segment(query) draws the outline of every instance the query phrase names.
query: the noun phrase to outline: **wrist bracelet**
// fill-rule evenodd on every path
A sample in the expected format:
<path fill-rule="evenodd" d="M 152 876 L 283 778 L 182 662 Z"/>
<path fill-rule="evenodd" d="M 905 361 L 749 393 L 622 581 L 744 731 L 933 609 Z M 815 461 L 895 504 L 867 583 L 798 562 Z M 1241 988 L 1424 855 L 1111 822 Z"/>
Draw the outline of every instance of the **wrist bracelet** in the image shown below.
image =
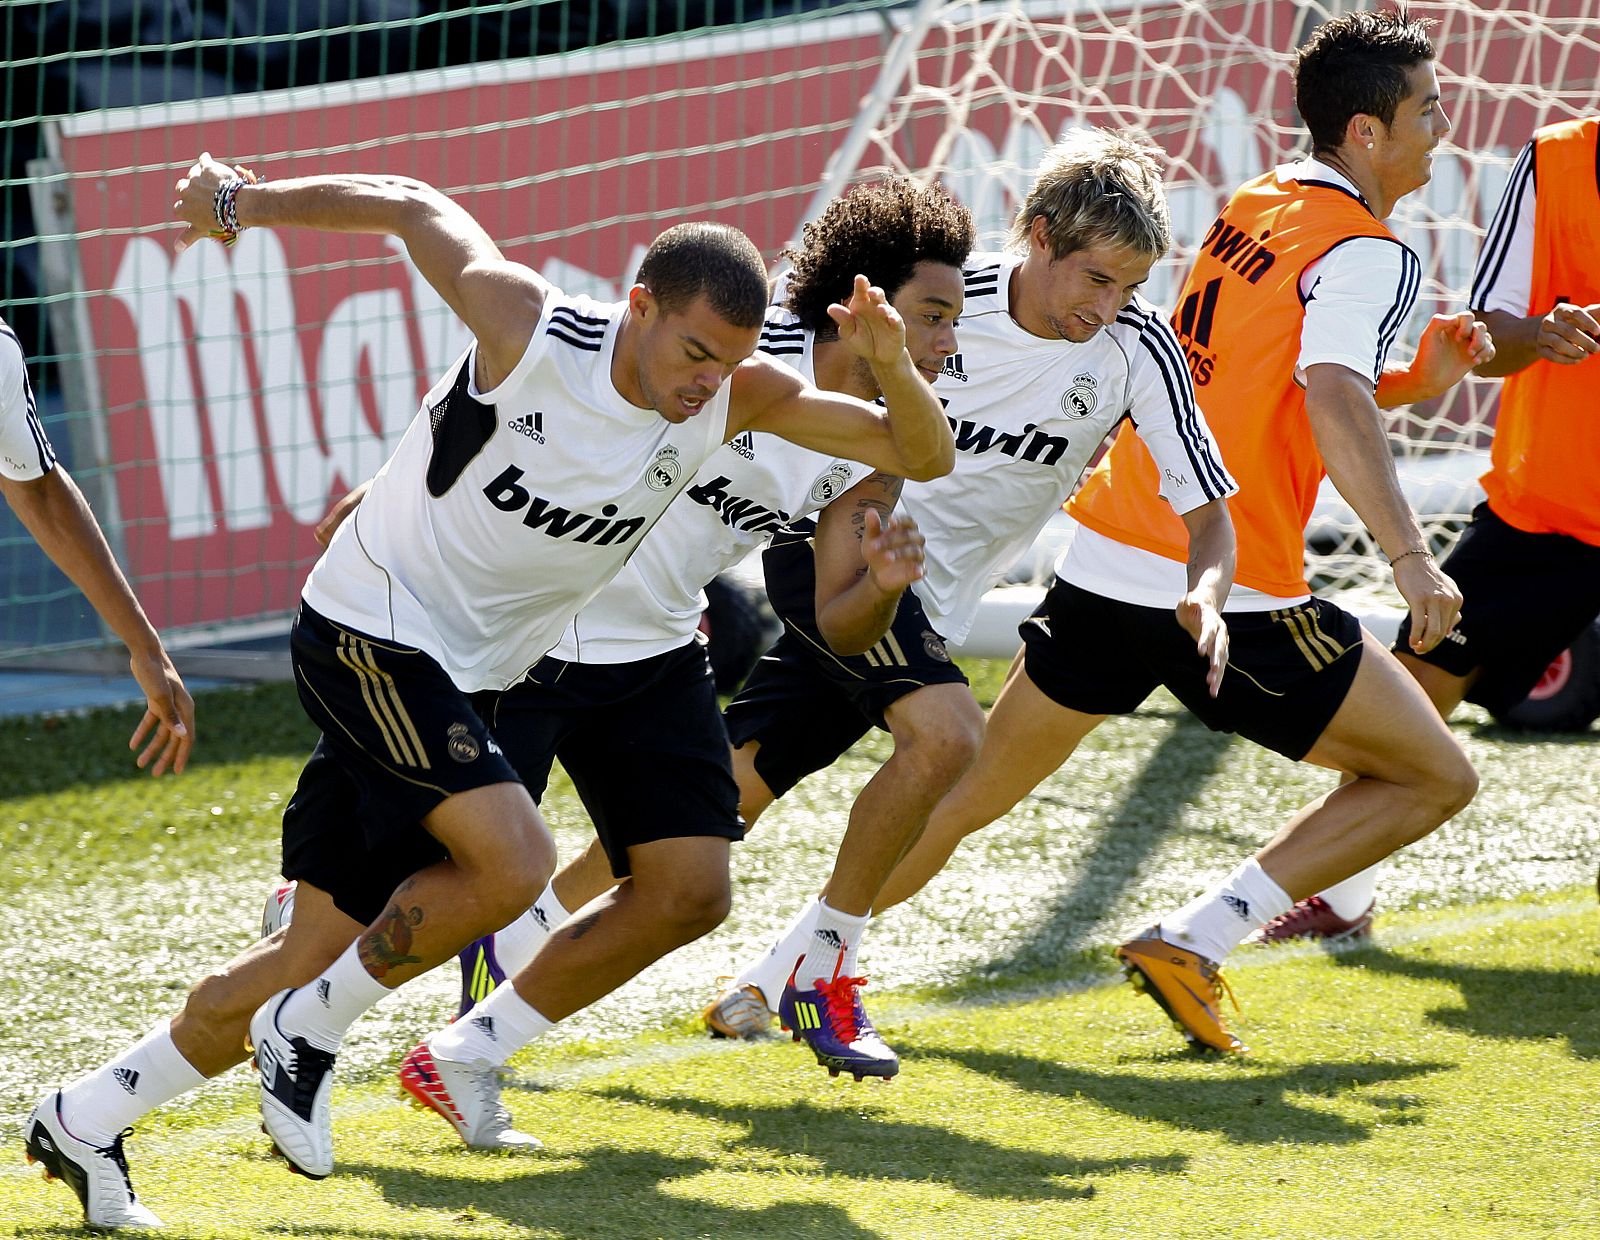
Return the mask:
<path fill-rule="evenodd" d="M 1426 546 L 1421 546 L 1410 549 L 1392 558 L 1389 562 L 1391 569 L 1406 557 L 1414 555 L 1431 555 L 1431 550 Z"/>
<path fill-rule="evenodd" d="M 218 227 L 210 234 L 226 246 L 232 246 L 236 241 L 241 228 L 238 220 L 236 198 L 239 190 L 246 185 L 260 184 L 260 179 L 250 169 L 240 169 L 239 174 L 223 182 L 214 193 L 213 210 Z"/>

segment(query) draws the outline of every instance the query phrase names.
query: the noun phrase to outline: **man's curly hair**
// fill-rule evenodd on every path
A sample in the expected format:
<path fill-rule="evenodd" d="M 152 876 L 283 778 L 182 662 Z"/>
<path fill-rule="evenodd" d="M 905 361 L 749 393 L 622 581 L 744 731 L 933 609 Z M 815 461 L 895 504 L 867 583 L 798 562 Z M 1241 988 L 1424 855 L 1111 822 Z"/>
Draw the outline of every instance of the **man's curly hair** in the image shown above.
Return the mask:
<path fill-rule="evenodd" d="M 819 219 L 804 225 L 802 246 L 781 255 L 793 263 L 784 306 L 800 318 L 804 327 L 824 336 L 837 331 L 826 310 L 834 302 L 848 301 L 857 273 L 882 289 L 891 301 L 911 277 L 917 263 L 928 261 L 960 267 L 971 253 L 975 230 L 968 210 L 940 188 L 927 186 L 910 177 L 900 176 L 857 186 L 830 204 Z"/>

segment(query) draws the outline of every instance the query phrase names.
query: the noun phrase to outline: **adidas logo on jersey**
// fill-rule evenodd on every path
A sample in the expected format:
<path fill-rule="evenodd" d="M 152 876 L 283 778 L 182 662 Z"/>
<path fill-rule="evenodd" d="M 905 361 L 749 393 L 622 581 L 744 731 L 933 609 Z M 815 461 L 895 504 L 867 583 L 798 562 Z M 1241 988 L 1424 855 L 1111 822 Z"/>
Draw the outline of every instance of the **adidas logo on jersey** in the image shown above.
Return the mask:
<path fill-rule="evenodd" d="M 330 1002 L 331 992 L 331 983 L 328 979 L 324 978 L 318 980 L 316 989 L 318 998 L 325 1008 L 331 1006 Z"/>
<path fill-rule="evenodd" d="M 627 542 L 645 528 L 647 521 L 642 517 L 615 518 L 619 508 L 611 504 L 603 505 L 599 515 L 582 512 L 574 513 L 542 497 L 534 495 L 519 482 L 525 471 L 512 464 L 483 488 L 483 495 L 500 511 L 512 513 L 525 511 L 521 523 L 552 538 L 602 546 Z"/>
<path fill-rule="evenodd" d="M 957 352 L 946 358 L 940 372 L 940 376 L 947 376 L 966 383 L 970 378 L 963 368 L 963 355 Z"/>
<path fill-rule="evenodd" d="M 540 410 L 514 417 L 507 423 L 507 427 L 537 443 L 542 444 L 546 442 L 543 425 L 543 414 Z"/>
<path fill-rule="evenodd" d="M 729 442 L 728 446 L 737 454 L 747 460 L 754 460 L 755 450 L 753 432 L 745 431 Z"/>
<path fill-rule="evenodd" d="M 685 492 L 688 498 L 713 510 L 729 528 L 751 532 L 773 532 L 790 522 L 789 514 L 766 507 L 753 500 L 738 496 L 728 491 L 733 481 L 724 475 L 715 480 L 692 486 Z"/>
<path fill-rule="evenodd" d="M 112 1074 L 117 1083 L 130 1095 L 136 1095 L 137 1087 L 140 1076 L 138 1071 L 125 1068 L 115 1068 Z"/>

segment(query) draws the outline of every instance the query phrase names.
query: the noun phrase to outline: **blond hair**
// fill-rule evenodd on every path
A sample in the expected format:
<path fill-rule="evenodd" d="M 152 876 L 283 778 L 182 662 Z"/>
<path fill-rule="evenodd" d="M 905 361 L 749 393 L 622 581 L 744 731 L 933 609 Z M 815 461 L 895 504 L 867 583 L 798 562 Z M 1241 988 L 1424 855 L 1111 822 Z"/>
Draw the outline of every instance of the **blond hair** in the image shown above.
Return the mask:
<path fill-rule="evenodd" d="M 1044 155 L 1028 194 L 1013 222 L 1008 244 L 1014 249 L 1026 251 L 1035 218 L 1046 220 L 1046 242 L 1054 259 L 1097 244 L 1120 246 L 1159 260 L 1171 246 L 1170 215 L 1162 182 L 1158 149 L 1137 135 L 1095 128 L 1072 130 Z"/>

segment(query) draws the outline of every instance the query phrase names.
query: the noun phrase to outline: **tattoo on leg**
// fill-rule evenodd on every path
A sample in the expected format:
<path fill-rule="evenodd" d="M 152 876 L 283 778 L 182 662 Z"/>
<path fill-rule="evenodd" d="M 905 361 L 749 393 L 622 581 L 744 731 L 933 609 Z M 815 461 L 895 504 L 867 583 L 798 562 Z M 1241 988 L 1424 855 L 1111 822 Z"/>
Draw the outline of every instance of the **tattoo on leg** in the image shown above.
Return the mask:
<path fill-rule="evenodd" d="M 563 927 L 561 932 L 566 937 L 574 941 L 582 938 L 595 926 L 600 918 L 601 914 L 598 910 L 578 919 Z"/>
<path fill-rule="evenodd" d="M 403 911 L 398 904 L 391 904 L 375 926 L 361 936 L 358 951 L 363 965 L 374 978 L 382 978 L 394 969 L 420 961 L 422 957 L 410 954 L 413 941 L 413 930 L 424 922 L 424 913 L 418 905 Z"/>

